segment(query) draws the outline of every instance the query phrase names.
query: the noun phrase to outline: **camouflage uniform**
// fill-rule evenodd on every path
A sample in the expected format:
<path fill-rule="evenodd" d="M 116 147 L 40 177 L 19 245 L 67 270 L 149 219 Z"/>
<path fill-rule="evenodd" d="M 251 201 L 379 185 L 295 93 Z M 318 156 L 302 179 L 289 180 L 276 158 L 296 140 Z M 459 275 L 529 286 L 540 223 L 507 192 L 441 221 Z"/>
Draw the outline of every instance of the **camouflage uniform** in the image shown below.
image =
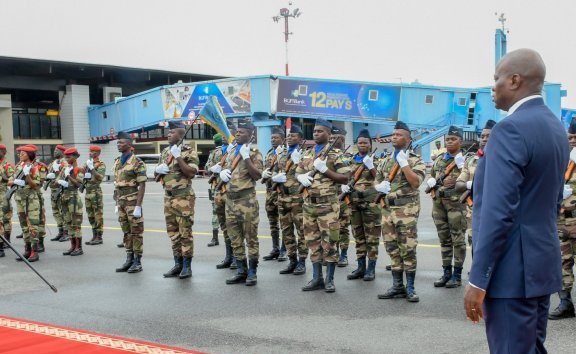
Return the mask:
<path fill-rule="evenodd" d="M 192 178 L 185 176 L 180 167 L 177 159 L 171 158 L 170 147 L 166 147 L 161 153 L 160 164 L 166 164 L 170 171 L 162 177 L 165 192 L 164 201 L 164 213 L 166 224 L 167 232 L 172 244 L 172 252 L 174 257 L 193 257 L 193 239 L 192 228 L 194 221 L 195 194 L 192 185 Z M 197 171 L 199 162 L 198 154 L 188 145 L 181 145 L 181 157 L 187 165 Z"/>
<path fill-rule="evenodd" d="M 573 268 L 575 263 L 576 251 L 576 173 L 573 173 L 569 180 L 565 183 L 573 189 L 572 195 L 566 199 L 563 199 L 561 213 L 557 220 L 557 225 L 560 242 L 560 246 L 562 259 L 563 290 L 569 294 L 572 290 L 574 282 L 574 277 Z"/>
<path fill-rule="evenodd" d="M 475 155 L 468 158 L 464 165 L 460 174 L 458 177 L 456 182 L 464 182 L 473 181 L 475 171 L 477 167 L 480 156 Z M 467 230 L 466 229 L 468 243 L 471 247 L 472 243 L 472 208 L 465 204 L 466 208 Z"/>
<path fill-rule="evenodd" d="M 62 215 L 62 206 L 61 202 L 59 198 L 57 198 L 60 187 L 56 182 L 55 178 L 49 185 L 50 189 L 52 214 L 56 222 L 57 226 L 59 230 L 59 234 L 63 234 L 65 230 L 64 229 L 64 221 Z M 61 170 L 67 167 L 67 162 L 62 158 L 60 159 L 56 159 L 49 164 L 48 170 L 52 173 L 58 174 Z M 54 166 L 59 164 L 59 168 L 58 172 L 54 172 Z"/>
<path fill-rule="evenodd" d="M 340 211 L 339 216 L 340 228 L 339 235 L 338 248 L 346 254 L 349 247 L 350 239 L 350 233 L 351 217 L 352 211 L 348 204 L 344 201 L 340 203 Z M 346 165 L 349 166 L 353 157 L 352 154 L 346 153 L 343 156 L 343 160 Z"/>
<path fill-rule="evenodd" d="M 46 180 L 48 169 L 46 165 L 37 159 L 33 162 L 39 173 L 40 177 L 40 183 L 36 190 L 38 197 L 40 205 L 40 223 L 38 228 L 39 244 L 39 252 L 44 252 L 44 240 L 46 233 L 46 225 L 45 206 L 45 202 L 44 197 L 42 191 L 42 186 Z"/>
<path fill-rule="evenodd" d="M 37 192 L 27 184 L 22 188 L 18 188 L 14 194 L 17 212 L 25 243 L 35 248 L 37 247 L 40 221 L 40 204 Z M 32 167 L 30 174 L 33 181 L 39 186 L 40 181 L 40 175 L 36 167 Z M 24 163 L 21 162 L 17 164 L 15 173 L 9 180 L 13 182 L 23 169 Z M 25 180 L 23 175 L 19 178 Z"/>
<path fill-rule="evenodd" d="M 267 179 L 265 184 L 266 186 L 266 195 L 265 208 L 270 228 L 273 245 L 272 252 L 279 252 L 279 243 L 280 231 L 279 224 L 278 191 L 271 189 L 272 183 L 271 179 Z M 272 171 L 272 163 L 276 156 L 276 152 L 274 148 L 271 148 L 267 153 L 264 162 L 264 168 Z M 269 257 L 273 254 L 263 259 L 273 259 L 278 257 Z"/>
<path fill-rule="evenodd" d="M 2 230 L 0 230 L 4 236 L 9 240 L 12 228 L 11 225 L 12 213 L 13 213 L 12 209 L 11 202 L 6 200 L 4 196 L 8 189 L 7 183 L 9 179 L 13 176 L 14 172 L 14 166 L 5 159 L 0 160 L 0 226 L 2 226 Z M 2 241 L 0 241 L 0 250 L 2 246 Z M 6 182 L 3 178 L 7 178 Z"/>
<path fill-rule="evenodd" d="M 64 222 L 64 227 L 71 239 L 82 239 L 81 225 L 83 220 L 83 204 L 77 187 L 72 184 L 65 175 L 65 170 L 71 166 L 65 168 L 61 168 L 58 177 L 55 181 L 62 180 L 67 181 L 69 184 L 67 188 L 61 187 L 60 203 L 62 207 L 61 211 Z M 84 169 L 80 167 L 74 167 L 69 175 L 82 182 L 84 175 Z"/>
<path fill-rule="evenodd" d="M 214 182 L 210 187 L 211 202 L 212 208 L 212 215 L 211 224 L 213 230 L 217 230 L 220 225 L 217 213 L 216 214 L 215 197 L 215 193 L 214 186 Z M 207 172 L 209 169 L 220 161 L 222 155 L 221 148 L 220 146 L 210 151 L 205 168 Z"/>
<path fill-rule="evenodd" d="M 86 212 L 93 231 L 93 236 L 97 236 L 101 239 L 103 232 L 103 209 L 104 205 L 103 200 L 103 195 L 101 187 L 101 184 L 104 178 L 106 171 L 106 165 L 99 158 L 93 158 L 93 170 L 91 171 L 92 177 L 86 182 L 85 189 L 85 196 Z M 84 166 L 84 170 L 88 171 L 86 166 Z M 95 171 L 98 175 L 96 177 Z"/>
<path fill-rule="evenodd" d="M 144 183 L 147 181 L 145 164 L 142 160 L 131 154 L 123 165 L 121 161 L 121 156 L 116 158 L 113 165 L 113 169 L 116 187 L 115 191 L 117 200 L 118 212 L 118 220 L 124 234 L 124 244 L 127 254 L 141 256 L 143 252 L 144 217 L 134 218 L 133 213 L 137 203 L 138 187 L 138 183 Z"/>

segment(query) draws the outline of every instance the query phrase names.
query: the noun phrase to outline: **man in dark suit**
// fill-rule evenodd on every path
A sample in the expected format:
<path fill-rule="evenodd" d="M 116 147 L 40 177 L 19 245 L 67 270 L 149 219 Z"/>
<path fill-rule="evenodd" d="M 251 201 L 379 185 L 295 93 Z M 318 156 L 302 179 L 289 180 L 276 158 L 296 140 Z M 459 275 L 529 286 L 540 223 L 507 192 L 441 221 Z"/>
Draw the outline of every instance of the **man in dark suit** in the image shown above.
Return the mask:
<path fill-rule="evenodd" d="M 506 55 L 497 66 L 494 78 L 493 97 L 496 108 L 509 112 L 507 116 L 493 128 L 484 158 L 479 161 L 474 182 L 473 239 L 474 257 L 464 301 L 467 317 L 476 324 L 480 318 L 485 317 L 487 336 L 491 353 L 546 353 L 544 346 L 550 295 L 560 290 L 562 285 L 561 261 L 556 222 L 563 194 L 564 170 L 569 158 L 569 149 L 564 128 L 557 117 L 547 108 L 541 96 L 545 75 L 545 66 L 538 52 L 521 48 Z"/>

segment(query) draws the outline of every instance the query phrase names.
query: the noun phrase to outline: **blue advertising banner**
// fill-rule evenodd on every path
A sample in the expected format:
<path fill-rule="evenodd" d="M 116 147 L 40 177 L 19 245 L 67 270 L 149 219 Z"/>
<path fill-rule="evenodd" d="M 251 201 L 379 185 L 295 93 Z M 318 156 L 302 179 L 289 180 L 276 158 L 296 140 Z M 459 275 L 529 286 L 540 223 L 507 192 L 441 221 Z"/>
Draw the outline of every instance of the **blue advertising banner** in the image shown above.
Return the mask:
<path fill-rule="evenodd" d="M 277 113 L 294 114 L 339 118 L 351 118 L 355 119 L 368 118 L 379 118 L 393 120 L 397 120 L 399 110 L 401 89 L 399 87 L 364 84 L 329 82 L 325 81 L 293 80 L 280 79 L 278 90 Z"/>

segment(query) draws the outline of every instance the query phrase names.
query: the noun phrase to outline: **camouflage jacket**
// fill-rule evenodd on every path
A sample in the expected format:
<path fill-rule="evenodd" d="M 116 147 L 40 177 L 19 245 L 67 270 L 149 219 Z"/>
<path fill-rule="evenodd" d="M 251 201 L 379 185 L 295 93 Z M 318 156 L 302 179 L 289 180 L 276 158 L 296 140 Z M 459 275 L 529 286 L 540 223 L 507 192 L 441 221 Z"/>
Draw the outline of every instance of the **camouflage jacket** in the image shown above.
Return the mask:
<path fill-rule="evenodd" d="M 276 152 L 274 148 L 271 148 L 267 153 L 264 162 L 264 169 L 270 169 L 271 172 L 275 169 L 278 164 L 278 159 L 286 155 L 286 151 L 287 150 L 283 149 L 281 154 L 276 157 L 276 161 L 274 161 L 274 157 L 276 156 Z M 266 187 L 269 192 L 272 186 L 273 182 L 269 178 L 266 182 Z M 274 167 L 273 169 L 272 163 L 274 162 Z M 275 191 L 270 191 L 273 192 L 277 192 Z"/>
<path fill-rule="evenodd" d="M 189 189 L 192 185 L 192 177 L 187 177 L 182 171 L 177 160 L 175 158 L 171 158 L 170 147 L 166 147 L 161 154 L 159 164 L 166 164 L 169 168 L 168 174 L 164 175 L 162 179 L 163 181 L 163 186 L 166 191 L 173 191 L 181 189 Z M 198 171 L 199 160 L 197 152 L 193 150 L 191 146 L 187 145 L 181 145 L 181 157 L 188 166 Z"/>
<path fill-rule="evenodd" d="M 289 149 L 288 151 L 280 155 L 274 168 L 272 169 L 273 175 L 275 175 L 282 172 L 286 173 L 286 182 L 281 184 L 281 196 L 285 195 L 284 191 L 288 191 L 290 196 L 291 195 L 297 194 L 300 184 L 296 177 L 296 170 L 298 166 L 289 161 L 291 161 L 289 155 L 292 151 Z M 299 146 L 295 146 L 294 149 L 300 148 Z M 287 166 L 289 168 L 287 171 Z"/>
<path fill-rule="evenodd" d="M 37 186 L 36 188 L 40 188 L 40 175 L 36 167 L 33 165 L 30 172 L 31 179 L 35 182 Z M 24 187 L 18 187 L 16 193 L 22 195 L 27 195 L 34 190 L 27 182 Z M 9 182 L 13 182 L 23 169 L 25 165 L 23 162 L 19 162 L 16 166 L 14 174 L 10 177 Z M 19 179 L 26 180 L 25 176 L 19 176 Z"/>
<path fill-rule="evenodd" d="M 249 174 L 245 163 L 240 156 L 239 163 L 232 173 L 230 181 L 226 185 L 226 190 L 235 193 L 243 190 L 254 189 L 256 185 L 256 182 Z M 256 146 L 252 144 L 250 155 L 250 159 L 258 171 L 263 172 L 263 159 L 262 155 Z M 232 170 L 233 161 L 239 152 L 239 148 L 229 152 L 223 169 L 228 169 Z"/>
<path fill-rule="evenodd" d="M 56 177 L 62 170 L 62 169 L 67 167 L 67 163 L 64 158 L 60 158 L 62 159 L 56 159 L 51 162 L 48 166 L 48 169 L 49 173 L 55 173 Z M 55 178 L 49 185 L 52 190 L 56 190 L 60 187 L 56 182 L 57 178 Z M 59 164 L 59 168 L 58 172 L 54 172 L 54 166 Z"/>
<path fill-rule="evenodd" d="M 3 193 L 7 190 L 8 186 L 7 186 L 9 178 L 13 176 L 14 172 L 14 166 L 9 162 L 5 159 L 1 159 L 3 160 L 0 160 L 0 191 Z M 3 179 L 6 178 L 6 180 Z"/>
<path fill-rule="evenodd" d="M 48 174 L 48 166 L 42 162 L 37 159 L 36 158 L 33 162 L 34 166 L 36 167 L 39 172 L 40 178 L 40 184 L 42 184 L 45 182 L 47 174 Z M 40 185 L 38 189 L 40 189 L 41 185 Z"/>
<path fill-rule="evenodd" d="M 106 170 L 106 165 L 99 159 L 93 159 L 93 166 L 94 166 L 92 171 L 88 171 L 87 165 L 83 165 L 84 171 L 92 173 L 92 177 L 86 182 L 86 189 L 92 189 L 100 186 L 105 176 Z M 96 176 L 95 172 L 99 175 Z"/>
<path fill-rule="evenodd" d="M 85 172 L 83 168 L 79 166 L 72 166 L 68 165 L 65 167 L 62 166 L 56 179 L 56 184 L 60 187 L 57 183 L 58 180 L 63 180 L 69 182 L 68 187 L 63 189 L 63 193 L 76 193 L 78 190 L 80 188 L 74 185 L 66 178 L 65 173 L 66 169 L 72 167 L 70 174 L 72 176 L 81 183 L 84 177 L 84 172 Z"/>
<path fill-rule="evenodd" d="M 393 180 L 391 182 L 391 190 L 387 197 L 388 200 L 399 198 L 412 197 L 419 196 L 419 189 L 411 186 L 405 176 L 400 169 Z M 391 172 L 396 163 L 394 154 L 388 154 L 383 159 L 378 166 L 377 169 L 376 183 L 380 183 L 385 180 L 388 180 Z M 412 152 L 409 152 L 408 162 L 413 172 L 419 176 L 420 182 L 424 180 L 426 172 L 426 167 L 420 156 Z"/>
<path fill-rule="evenodd" d="M 448 192 L 452 194 L 441 198 L 449 198 L 454 201 L 457 201 L 460 197 L 462 193 L 455 192 L 454 189 L 457 179 L 461 172 L 461 171 L 456 165 L 452 170 L 449 175 L 445 176 L 443 183 L 437 190 L 436 195 L 440 195 L 444 192 Z M 447 153 L 442 153 L 434 162 L 431 171 L 431 176 L 437 179 L 444 174 L 447 166 L 455 160 L 452 156 L 448 160 L 444 159 Z"/>
<path fill-rule="evenodd" d="M 569 181 L 565 181 L 565 184 L 569 185 L 573 190 L 572 195 L 562 201 L 561 207 L 563 212 L 576 212 L 576 169 L 570 177 Z M 558 224 L 572 225 L 576 223 L 576 217 L 568 218 L 565 217 L 565 213 L 560 213 L 558 220 Z"/>
<path fill-rule="evenodd" d="M 364 166 L 364 170 L 357 181 L 354 186 L 354 191 L 361 192 L 371 191 L 375 191 L 374 187 L 374 183 L 375 179 L 372 175 L 368 169 L 366 169 L 362 160 L 363 157 L 359 155 L 356 155 L 351 158 L 350 163 L 350 169 L 351 173 L 350 180 L 351 184 L 354 181 L 355 175 L 357 171 Z M 379 166 L 379 160 L 374 156 L 374 166 Z M 358 156 L 358 159 L 355 158 Z"/>
<path fill-rule="evenodd" d="M 328 177 L 324 174 L 318 172 L 315 175 L 312 184 L 308 189 L 309 195 L 313 197 L 324 197 L 339 194 L 340 190 L 340 185 Z M 334 149 L 327 155 L 327 165 L 328 169 L 337 172 L 335 173 L 345 174 L 349 172 L 349 168 L 346 163 L 339 149 Z M 314 171 L 314 161 L 324 150 L 328 148 L 328 144 L 316 155 L 315 146 L 308 150 L 303 154 L 302 159 L 296 171 L 297 174 L 302 174 Z"/>
<path fill-rule="evenodd" d="M 115 159 L 113 166 L 113 170 L 115 181 L 117 191 L 122 189 L 124 187 L 137 187 L 139 183 L 145 183 L 147 180 L 146 171 L 146 167 L 143 161 L 132 153 L 131 154 L 123 165 L 120 156 Z M 132 200 L 136 199 L 137 192 L 132 192 L 127 194 L 121 193 L 116 193 L 117 200 L 123 199 Z"/>
<path fill-rule="evenodd" d="M 468 158 L 465 163 L 460 174 L 457 179 L 457 182 L 464 182 L 473 181 L 475 171 L 477 167 L 480 158 L 477 154 Z"/>
<path fill-rule="evenodd" d="M 223 150 L 222 146 L 220 146 L 213 150 L 212 150 L 210 154 L 207 162 L 205 168 L 207 171 L 213 166 L 217 164 L 222 160 L 223 154 L 222 152 Z M 220 179 L 218 175 L 213 181 L 211 186 L 210 186 L 214 194 L 215 193 L 220 193 L 220 190 L 216 190 L 216 187 L 221 180 Z"/>

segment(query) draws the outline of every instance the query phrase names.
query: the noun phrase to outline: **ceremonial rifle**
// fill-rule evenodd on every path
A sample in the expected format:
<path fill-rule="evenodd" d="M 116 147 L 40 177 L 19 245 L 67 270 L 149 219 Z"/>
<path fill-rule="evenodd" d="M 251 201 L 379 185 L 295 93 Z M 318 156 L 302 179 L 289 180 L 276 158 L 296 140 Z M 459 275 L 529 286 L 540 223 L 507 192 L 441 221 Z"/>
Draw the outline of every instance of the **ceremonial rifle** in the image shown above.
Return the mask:
<path fill-rule="evenodd" d="M 317 158 L 324 160 L 332 150 L 334 146 L 342 136 L 338 135 L 332 143 L 333 144 L 330 144 L 326 150 L 321 152 L 319 156 Z M 301 185 L 299 189 L 298 193 L 300 193 L 304 192 L 304 197 L 308 197 L 308 189 L 302 185 Z M 311 177 L 314 178 L 318 171 L 314 169 L 312 174 Z"/>
<path fill-rule="evenodd" d="M 10 202 L 10 201 L 16 190 L 20 189 L 20 186 L 14 184 L 6 191 L 5 196 L 6 201 Z M 15 178 L 15 180 L 17 179 L 21 179 L 23 176 L 23 169 L 22 169 Z"/>
<path fill-rule="evenodd" d="M 353 179 L 348 185 L 349 189 L 350 187 L 350 192 L 346 193 L 341 193 L 339 196 L 339 200 L 341 203 L 344 199 L 348 205 L 350 203 L 349 196 L 354 188 L 355 185 L 361 177 L 363 172 L 364 172 L 366 167 L 364 163 L 363 163 L 355 170 Z M 369 155 L 373 158 L 378 148 L 375 148 Z"/>
<path fill-rule="evenodd" d="M 432 187 L 428 186 L 425 191 L 425 193 L 430 194 L 432 198 L 435 198 L 436 192 L 437 189 L 442 185 L 444 180 L 453 170 L 456 166 L 456 163 L 454 159 L 445 169 L 440 175 L 436 182 L 436 184 Z M 468 153 L 477 143 L 475 143 L 470 146 L 470 148 L 462 155 L 466 156 Z"/>
<path fill-rule="evenodd" d="M 230 151 L 235 148 L 236 144 L 232 145 L 233 144 L 230 144 L 227 149 L 226 153 L 223 154 L 218 164 L 221 166 L 223 166 L 225 162 L 229 152 Z M 208 184 L 212 184 L 218 177 L 219 174 L 215 173 L 213 173 L 210 177 L 208 181 Z"/>
<path fill-rule="evenodd" d="M 388 180 L 391 184 L 395 178 L 397 174 L 400 170 L 400 165 L 396 162 L 394 166 L 392 168 L 390 172 L 388 178 Z M 383 209 L 384 207 L 385 209 L 385 194 L 379 194 L 375 199 L 375 203 L 379 203 Z M 411 139 L 410 144 L 409 144 L 405 151 L 409 152 L 412 148 L 413 142 Z"/>
<path fill-rule="evenodd" d="M 241 154 L 239 152 L 235 157 L 232 163 L 230 170 L 231 173 L 234 172 L 242 158 Z M 218 185 L 217 184 L 216 190 L 221 190 L 222 192 L 226 192 L 225 191 L 223 188 L 227 182 L 225 182 L 221 180 Z M 250 144 L 253 142 L 254 136 L 255 135 L 252 135 L 249 142 L 246 144 Z"/>
<path fill-rule="evenodd" d="M 287 164 L 286 164 L 284 172 L 287 173 L 289 172 L 293 165 L 294 164 L 291 158 L 292 152 L 287 157 Z M 306 140 L 304 140 L 296 150 L 302 152 L 303 148 L 306 143 Z M 279 184 L 278 182 L 274 182 L 272 185 L 271 190 L 276 190 L 279 188 Z"/>
<path fill-rule="evenodd" d="M 278 154 L 277 153 L 273 155 L 270 167 L 268 168 L 270 171 L 271 172 L 274 167 L 277 163 L 278 158 Z M 261 182 L 263 184 L 268 182 L 269 178 L 262 177 Z M 275 149 L 274 150 L 275 152 Z"/>
<path fill-rule="evenodd" d="M 176 145 L 179 146 L 184 142 L 186 136 L 193 126 L 195 121 L 199 118 L 196 115 L 194 119 L 190 124 L 189 126 L 186 130 L 182 137 L 178 142 Z M 163 180 L 163 174 L 157 174 L 155 178 L 155 182 L 162 182 Z M 167 161 L 167 165 L 171 164 L 173 160 L 173 156 L 170 154 Z"/>
<path fill-rule="evenodd" d="M 573 174 L 576 164 L 575 165 L 574 161 L 570 160 L 566 171 L 565 174 L 565 179 L 566 183 L 570 180 Z M 564 208 L 561 208 L 560 210 L 560 214 L 563 214 L 564 212 Z"/>
<path fill-rule="evenodd" d="M 45 192 L 48 188 L 50 184 L 50 183 L 54 181 L 54 179 L 46 179 L 46 180 L 43 185 L 43 189 Z M 55 173 L 54 167 L 54 163 L 53 162 L 51 169 L 49 173 Z"/>

